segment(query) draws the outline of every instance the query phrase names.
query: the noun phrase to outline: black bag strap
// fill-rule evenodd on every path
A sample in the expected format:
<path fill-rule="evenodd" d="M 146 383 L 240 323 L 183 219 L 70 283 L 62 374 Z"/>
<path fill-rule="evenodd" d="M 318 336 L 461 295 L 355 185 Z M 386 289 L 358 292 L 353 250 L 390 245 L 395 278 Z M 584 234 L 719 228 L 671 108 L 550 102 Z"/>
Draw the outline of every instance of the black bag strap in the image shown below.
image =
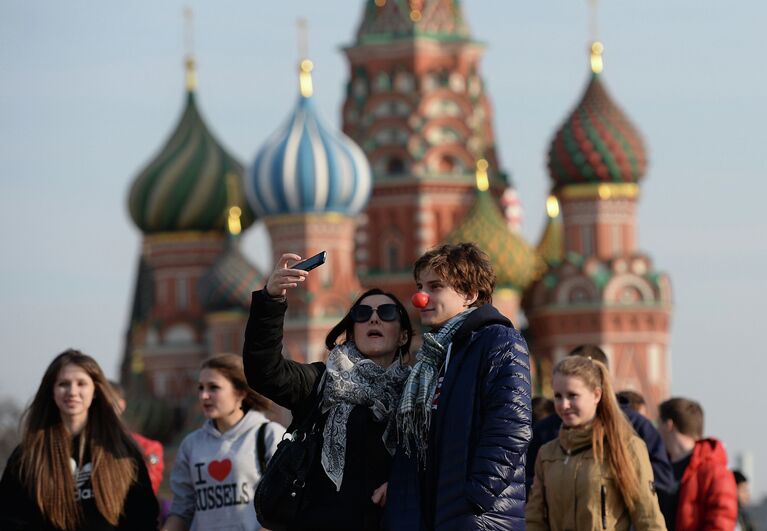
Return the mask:
<path fill-rule="evenodd" d="M 327 370 L 323 374 L 319 383 L 317 391 L 314 397 L 315 402 L 311 410 L 301 422 L 296 426 L 295 430 L 291 434 L 294 438 L 299 437 L 306 436 L 313 433 L 318 421 L 322 414 L 322 404 L 326 380 Z"/>
<path fill-rule="evenodd" d="M 259 471 L 262 476 L 266 468 L 266 449 L 265 438 L 266 428 L 269 422 L 267 421 L 260 426 L 257 432 L 257 455 Z"/>

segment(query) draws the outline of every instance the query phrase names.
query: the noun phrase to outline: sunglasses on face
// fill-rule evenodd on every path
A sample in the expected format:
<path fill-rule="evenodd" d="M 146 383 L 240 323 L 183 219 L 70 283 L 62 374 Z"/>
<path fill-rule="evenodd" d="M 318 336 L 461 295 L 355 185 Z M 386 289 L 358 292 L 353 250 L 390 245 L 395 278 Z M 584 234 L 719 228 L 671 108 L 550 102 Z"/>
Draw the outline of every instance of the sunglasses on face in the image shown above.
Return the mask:
<path fill-rule="evenodd" d="M 360 323 L 369 321 L 372 316 L 373 312 L 376 312 L 381 321 L 389 322 L 397 320 L 399 317 L 399 312 L 397 306 L 394 304 L 383 304 L 375 308 L 368 305 L 361 304 L 353 307 L 350 311 L 350 317 L 353 322 Z"/>

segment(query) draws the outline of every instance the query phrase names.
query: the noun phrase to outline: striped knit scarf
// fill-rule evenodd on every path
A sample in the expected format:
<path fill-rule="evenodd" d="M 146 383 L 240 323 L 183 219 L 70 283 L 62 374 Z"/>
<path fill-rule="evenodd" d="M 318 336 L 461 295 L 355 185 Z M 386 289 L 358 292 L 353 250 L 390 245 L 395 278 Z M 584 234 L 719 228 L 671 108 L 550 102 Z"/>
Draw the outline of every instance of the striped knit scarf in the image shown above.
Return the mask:
<path fill-rule="evenodd" d="M 411 455 L 410 442 L 414 441 L 420 462 L 425 462 L 430 426 L 432 404 L 437 384 L 439 372 L 445 361 L 448 347 L 456 331 L 475 308 L 470 308 L 453 317 L 435 332 L 423 334 L 423 343 L 416 355 L 416 362 L 405 384 L 397 413 L 398 440 L 403 441 L 406 454 Z"/>

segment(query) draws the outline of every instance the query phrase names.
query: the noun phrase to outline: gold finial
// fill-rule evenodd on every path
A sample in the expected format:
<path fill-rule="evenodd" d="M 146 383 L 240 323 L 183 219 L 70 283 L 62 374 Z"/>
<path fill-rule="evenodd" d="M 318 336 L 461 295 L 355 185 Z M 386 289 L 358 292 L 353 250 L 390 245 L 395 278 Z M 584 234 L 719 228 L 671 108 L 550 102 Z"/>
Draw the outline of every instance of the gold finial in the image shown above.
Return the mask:
<path fill-rule="evenodd" d="M 421 20 L 422 16 L 422 12 L 418 9 L 412 9 L 410 13 L 410 17 L 411 21 L 415 22 L 419 22 Z"/>
<path fill-rule="evenodd" d="M 489 165 L 486 159 L 479 159 L 476 163 L 476 181 L 477 187 L 479 191 L 487 191 L 489 187 L 489 180 L 487 170 Z"/>
<path fill-rule="evenodd" d="M 555 195 L 550 195 L 546 201 L 546 206 L 547 214 L 551 219 L 555 218 L 560 214 L 560 210 L 559 202 Z"/>
<path fill-rule="evenodd" d="M 143 372 L 145 367 L 143 357 L 143 351 L 138 349 L 132 352 L 131 361 L 131 370 L 133 374 L 139 374 Z"/>
<path fill-rule="evenodd" d="M 231 172 L 226 175 L 227 199 L 228 204 L 227 211 L 228 215 L 227 224 L 227 229 L 230 234 L 234 236 L 239 235 L 242 230 L 241 220 L 242 210 L 237 204 L 239 201 L 239 190 L 237 186 L 237 175 Z"/>
<path fill-rule="evenodd" d="M 375 0 L 375 5 L 378 7 L 384 7 L 386 3 L 387 0 Z"/>
<path fill-rule="evenodd" d="M 184 36 L 186 52 L 185 64 L 186 70 L 186 87 L 189 92 L 196 90 L 197 86 L 195 63 L 193 49 L 193 13 L 191 9 L 187 7 L 184 10 L 185 27 Z"/>
<path fill-rule="evenodd" d="M 309 97 L 313 95 L 313 86 L 311 74 L 313 67 L 312 61 L 308 59 L 307 30 L 307 21 L 303 18 L 299 18 L 297 22 L 298 36 L 298 44 L 300 60 L 299 67 L 299 80 L 300 92 L 303 97 Z"/>
<path fill-rule="evenodd" d="M 592 72 L 599 75 L 603 70 L 603 60 L 602 55 L 604 48 L 603 44 L 598 40 L 598 22 L 597 17 L 598 5 L 597 7 L 598 0 L 588 0 L 589 12 L 589 38 L 591 42 L 590 49 L 590 61 Z"/>
<path fill-rule="evenodd" d="M 590 58 L 591 68 L 593 73 L 598 74 L 603 71 L 603 60 L 602 56 L 604 48 L 603 44 L 598 41 L 594 41 L 591 46 L 591 53 Z"/>

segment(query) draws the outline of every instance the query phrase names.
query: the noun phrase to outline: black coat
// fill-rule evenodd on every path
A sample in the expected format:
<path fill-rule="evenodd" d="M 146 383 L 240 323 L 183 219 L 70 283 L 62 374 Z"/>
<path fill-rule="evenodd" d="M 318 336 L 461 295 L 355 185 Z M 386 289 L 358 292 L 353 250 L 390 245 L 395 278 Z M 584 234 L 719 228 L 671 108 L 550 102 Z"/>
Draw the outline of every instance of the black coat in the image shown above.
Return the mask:
<path fill-rule="evenodd" d="M 357 405 L 351 412 L 347 426 L 347 451 L 342 485 L 339 492 L 325 473 L 318 455 L 310 471 L 302 507 L 293 528 L 303 531 L 365 531 L 380 530 L 383 510 L 371 502 L 373 491 L 388 480 L 391 458 L 382 441 L 385 423 L 377 422 L 368 408 Z M 305 364 L 285 359 L 282 354 L 284 317 L 287 307 L 285 299 L 273 299 L 262 290 L 253 293 L 249 319 L 246 330 L 243 358 L 248 383 L 254 390 L 293 412 L 293 421 L 288 431 L 314 410 L 319 400 L 318 387 L 326 365 L 320 362 Z"/>
<path fill-rule="evenodd" d="M 138 473 L 136 481 L 131 485 L 124 503 L 124 511 L 116 526 L 111 525 L 98 511 L 94 498 L 82 494 L 90 491 L 90 480 L 78 481 L 76 486 L 81 496 L 80 505 L 84 519 L 79 531 L 145 531 L 157 529 L 158 517 L 158 505 L 143 458 L 136 448 L 135 461 Z M 4 531 L 53 531 L 57 529 L 47 522 L 26 486 L 22 484 L 19 473 L 21 451 L 18 446 L 9 458 L 0 483 L 0 528 Z"/>
<path fill-rule="evenodd" d="M 453 337 L 450 361 L 446 371 L 436 412 L 432 414 L 427 463 L 425 471 L 399 447 L 396 454 L 388 489 L 387 510 L 387 528 L 393 531 L 419 531 L 435 529 L 439 531 L 502 530 L 524 529 L 525 478 L 525 454 L 531 435 L 531 404 L 529 358 L 525 341 L 506 318 L 490 305 L 485 305 L 472 312 Z"/>

